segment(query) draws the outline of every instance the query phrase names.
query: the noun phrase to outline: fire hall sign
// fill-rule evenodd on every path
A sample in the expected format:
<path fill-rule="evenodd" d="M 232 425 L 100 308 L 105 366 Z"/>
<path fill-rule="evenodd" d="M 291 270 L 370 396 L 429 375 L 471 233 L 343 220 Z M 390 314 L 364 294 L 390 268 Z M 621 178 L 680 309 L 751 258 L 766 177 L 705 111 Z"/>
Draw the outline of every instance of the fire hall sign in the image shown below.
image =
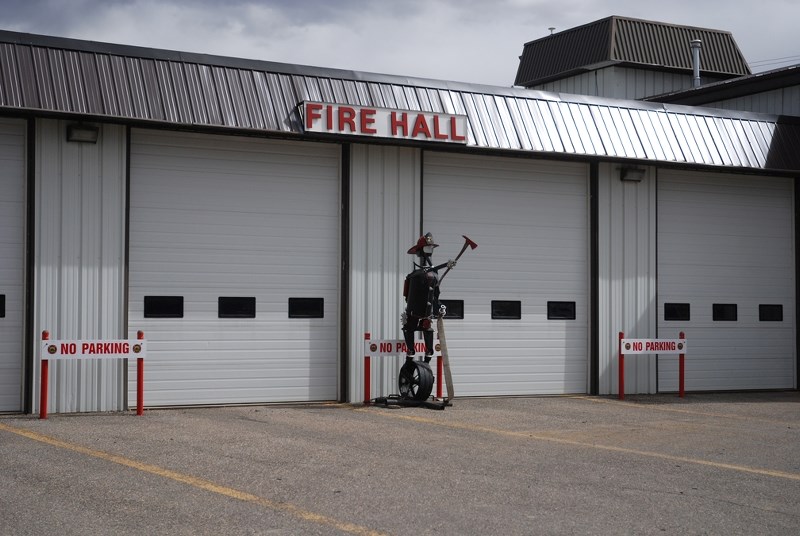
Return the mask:
<path fill-rule="evenodd" d="M 467 116 L 432 112 L 423 112 L 307 101 L 303 101 L 302 107 L 305 132 L 350 135 L 462 144 L 467 144 Z"/>

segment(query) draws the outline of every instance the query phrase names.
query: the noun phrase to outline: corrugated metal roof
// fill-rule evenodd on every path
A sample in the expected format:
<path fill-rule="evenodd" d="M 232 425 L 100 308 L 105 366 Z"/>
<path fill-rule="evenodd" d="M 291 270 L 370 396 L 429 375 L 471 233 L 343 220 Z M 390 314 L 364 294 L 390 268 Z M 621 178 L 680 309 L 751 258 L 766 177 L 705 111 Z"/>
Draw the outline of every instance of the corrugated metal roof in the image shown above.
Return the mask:
<path fill-rule="evenodd" d="M 778 123 L 778 117 L 663 104 L 606 99 L 429 80 L 154 50 L 5 32 L 0 32 L 0 110 L 89 117 L 98 120 L 145 122 L 186 127 L 208 127 L 290 135 L 304 135 L 297 105 L 305 100 L 468 115 L 468 146 L 475 150 L 489 149 L 744 168 L 800 171 L 800 125 Z"/>
<path fill-rule="evenodd" d="M 750 69 L 730 32 L 613 16 L 525 43 L 514 85 L 529 87 L 604 64 L 618 63 L 635 64 L 692 73 L 692 61 L 689 43 L 694 39 L 702 39 L 701 72 L 721 76 L 737 76 L 750 74 Z"/>

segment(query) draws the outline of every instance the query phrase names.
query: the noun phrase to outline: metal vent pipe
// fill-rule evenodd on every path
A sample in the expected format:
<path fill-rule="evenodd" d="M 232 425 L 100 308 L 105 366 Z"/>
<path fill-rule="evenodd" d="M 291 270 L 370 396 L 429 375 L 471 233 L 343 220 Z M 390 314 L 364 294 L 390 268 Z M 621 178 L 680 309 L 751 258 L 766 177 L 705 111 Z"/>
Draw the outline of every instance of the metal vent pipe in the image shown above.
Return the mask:
<path fill-rule="evenodd" d="M 690 43 L 692 54 L 693 79 L 692 86 L 695 88 L 701 86 L 700 71 L 700 53 L 702 45 L 702 41 L 699 39 L 693 39 Z"/>

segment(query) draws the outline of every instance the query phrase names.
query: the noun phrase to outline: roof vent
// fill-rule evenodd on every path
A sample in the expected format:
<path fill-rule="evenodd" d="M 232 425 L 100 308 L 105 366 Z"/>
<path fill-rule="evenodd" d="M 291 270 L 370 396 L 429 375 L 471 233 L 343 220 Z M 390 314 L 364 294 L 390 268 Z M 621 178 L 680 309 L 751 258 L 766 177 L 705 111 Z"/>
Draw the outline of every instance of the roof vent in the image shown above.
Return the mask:
<path fill-rule="evenodd" d="M 690 44 L 692 55 L 693 78 L 692 87 L 694 88 L 701 86 L 700 71 L 700 53 L 702 45 L 702 41 L 699 39 L 690 40 Z"/>

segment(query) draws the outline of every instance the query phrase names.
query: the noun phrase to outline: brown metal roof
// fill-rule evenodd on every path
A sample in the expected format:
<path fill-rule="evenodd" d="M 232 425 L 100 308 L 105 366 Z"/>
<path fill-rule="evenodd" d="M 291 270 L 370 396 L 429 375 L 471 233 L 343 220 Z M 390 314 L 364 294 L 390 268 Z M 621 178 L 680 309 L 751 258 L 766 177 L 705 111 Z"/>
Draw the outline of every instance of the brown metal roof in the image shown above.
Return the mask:
<path fill-rule="evenodd" d="M 537 154 L 781 171 L 800 171 L 800 126 L 770 115 L 695 108 L 678 105 L 611 99 L 393 76 L 131 47 L 0 31 L 0 114 L 28 114 L 179 128 L 229 130 L 234 132 L 315 138 L 304 131 L 298 106 L 303 100 L 464 115 L 468 117 L 467 148 L 476 151 L 507 151 Z"/>
<path fill-rule="evenodd" d="M 514 85 L 529 87 L 562 77 L 610 64 L 629 64 L 642 65 L 653 68 L 692 72 L 690 41 L 694 39 L 702 39 L 701 72 L 718 76 L 738 76 L 750 74 L 750 69 L 730 32 L 613 16 L 561 32 L 525 44 Z"/>

